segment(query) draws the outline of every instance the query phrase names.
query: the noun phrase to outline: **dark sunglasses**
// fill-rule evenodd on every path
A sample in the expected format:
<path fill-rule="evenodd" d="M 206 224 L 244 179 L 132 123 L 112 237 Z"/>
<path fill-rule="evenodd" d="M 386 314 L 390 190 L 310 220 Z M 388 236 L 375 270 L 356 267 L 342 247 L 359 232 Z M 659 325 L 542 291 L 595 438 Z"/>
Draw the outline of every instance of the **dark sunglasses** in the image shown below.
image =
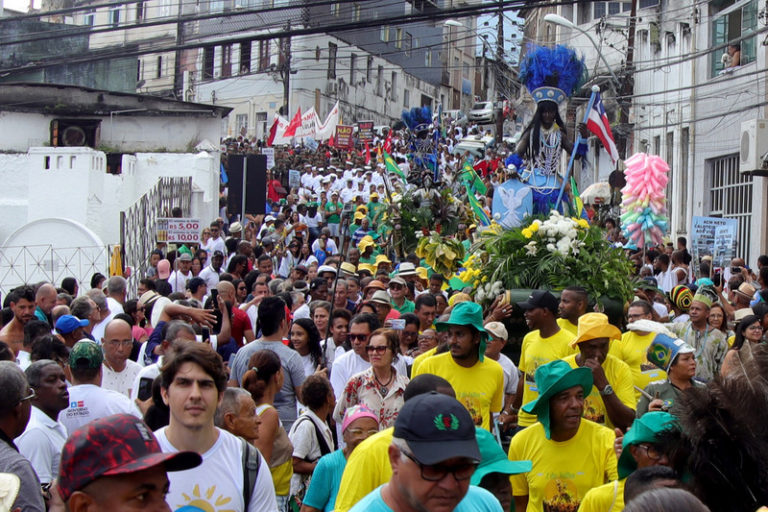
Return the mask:
<path fill-rule="evenodd" d="M 368 336 L 367 334 L 347 334 L 347 339 L 352 342 L 353 341 L 360 340 L 358 341 L 363 341 L 367 340 Z"/>
<path fill-rule="evenodd" d="M 366 352 L 369 353 L 376 353 L 383 354 L 390 347 L 386 346 L 375 346 L 369 345 L 367 346 L 366 347 Z"/>

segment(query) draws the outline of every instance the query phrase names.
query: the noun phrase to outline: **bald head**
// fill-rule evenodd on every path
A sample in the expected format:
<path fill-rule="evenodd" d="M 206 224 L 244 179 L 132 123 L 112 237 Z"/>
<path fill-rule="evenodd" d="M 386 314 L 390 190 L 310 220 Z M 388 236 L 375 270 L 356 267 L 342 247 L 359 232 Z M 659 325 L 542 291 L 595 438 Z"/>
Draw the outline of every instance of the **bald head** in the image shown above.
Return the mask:
<path fill-rule="evenodd" d="M 36 293 L 35 298 L 36 305 L 47 315 L 50 315 L 53 308 L 56 304 L 57 298 L 57 292 L 55 287 L 49 283 L 45 283 L 39 287 Z"/>
<path fill-rule="evenodd" d="M 226 301 L 233 303 L 235 302 L 235 290 L 234 286 L 231 282 L 225 281 L 220 281 L 216 287 L 219 292 L 220 296 Z"/>
<path fill-rule="evenodd" d="M 126 366 L 126 362 L 132 352 L 133 340 L 131 327 L 126 321 L 119 319 L 114 319 L 107 324 L 102 342 L 104 358 L 109 365 L 114 371 L 119 372 L 123 370 Z"/>

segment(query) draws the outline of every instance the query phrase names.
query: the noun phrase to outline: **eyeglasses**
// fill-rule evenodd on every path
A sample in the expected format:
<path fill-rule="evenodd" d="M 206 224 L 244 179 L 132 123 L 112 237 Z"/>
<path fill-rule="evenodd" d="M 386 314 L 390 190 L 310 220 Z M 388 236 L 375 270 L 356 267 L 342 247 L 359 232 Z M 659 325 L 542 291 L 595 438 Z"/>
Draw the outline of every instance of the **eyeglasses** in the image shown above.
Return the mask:
<path fill-rule="evenodd" d="M 375 346 L 369 345 L 367 346 L 366 347 L 366 352 L 371 353 L 375 352 L 376 353 L 383 354 L 389 347 L 385 345 L 381 346 Z"/>
<path fill-rule="evenodd" d="M 389 284 L 389 288 L 393 290 L 399 290 L 403 288 L 402 285 L 395 283 L 391 284 Z"/>
<path fill-rule="evenodd" d="M 757 330 L 762 331 L 764 330 L 762 326 L 758 324 L 759 325 L 751 325 L 746 328 L 746 329 L 751 330 Z"/>
<path fill-rule="evenodd" d="M 347 338 L 350 342 L 359 341 L 365 341 L 369 338 L 367 334 L 349 334 L 348 333 Z"/>
<path fill-rule="evenodd" d="M 30 388 L 30 393 L 29 395 L 24 397 L 19 400 L 19 403 L 21 403 L 25 401 L 34 399 L 36 397 L 36 393 L 34 389 L 35 388 Z"/>
<path fill-rule="evenodd" d="M 648 444 L 639 444 L 638 447 L 646 450 L 646 454 L 648 458 L 654 461 L 661 459 L 663 455 L 655 446 Z"/>
<path fill-rule="evenodd" d="M 378 433 L 379 431 L 375 429 L 370 430 L 366 430 L 355 428 L 349 428 L 345 431 L 348 432 L 353 436 L 357 436 L 365 434 L 367 438 L 368 437 Z"/>
<path fill-rule="evenodd" d="M 453 475 L 456 480 L 460 481 L 469 479 L 474 473 L 478 464 L 470 463 L 448 467 L 440 465 L 424 465 L 414 458 L 413 455 L 401 450 L 404 455 L 418 465 L 421 471 L 421 476 L 424 480 L 436 482 L 441 480 L 446 477 L 449 473 Z"/>
<path fill-rule="evenodd" d="M 132 340 L 111 340 L 107 342 L 110 346 L 114 347 L 125 346 L 123 347 L 132 346 L 133 342 Z"/>
<path fill-rule="evenodd" d="M 627 316 L 628 320 L 632 320 L 639 319 L 645 316 L 645 314 L 628 314 Z"/>

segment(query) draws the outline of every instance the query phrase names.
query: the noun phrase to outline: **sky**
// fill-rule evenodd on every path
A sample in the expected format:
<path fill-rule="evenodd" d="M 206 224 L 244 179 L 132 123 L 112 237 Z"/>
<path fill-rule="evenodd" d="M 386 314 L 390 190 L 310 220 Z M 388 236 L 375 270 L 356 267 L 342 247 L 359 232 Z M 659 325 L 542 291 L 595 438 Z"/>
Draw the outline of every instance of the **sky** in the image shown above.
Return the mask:
<path fill-rule="evenodd" d="M 4 7 L 5 8 L 17 11 L 27 12 L 27 8 L 29 4 L 29 0 L 0 0 Z M 35 7 L 40 8 L 40 0 L 35 0 Z"/>

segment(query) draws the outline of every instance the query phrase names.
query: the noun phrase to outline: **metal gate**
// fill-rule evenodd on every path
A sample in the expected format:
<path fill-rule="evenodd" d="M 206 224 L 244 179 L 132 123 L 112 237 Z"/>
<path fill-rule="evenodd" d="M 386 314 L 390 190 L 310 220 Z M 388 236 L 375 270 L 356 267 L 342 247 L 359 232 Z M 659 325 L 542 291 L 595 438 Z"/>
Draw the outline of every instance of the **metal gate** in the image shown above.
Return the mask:
<path fill-rule="evenodd" d="M 738 220 L 737 255 L 748 261 L 753 261 L 750 253 L 752 214 L 752 176 L 744 173 L 739 172 L 739 159 L 738 154 L 707 161 L 711 176 L 711 187 L 709 193 L 709 215 L 713 217 L 720 217 Z"/>
<path fill-rule="evenodd" d="M 156 218 L 161 217 L 171 217 L 172 208 L 180 207 L 185 215 L 189 215 L 191 210 L 192 184 L 192 177 L 164 177 L 159 179 L 157 184 L 145 194 L 132 206 L 128 210 L 121 213 L 121 240 L 123 264 L 132 267 L 132 273 L 128 280 L 128 288 L 129 296 L 135 296 L 139 280 L 145 276 L 149 265 L 149 255 L 156 246 L 155 236 L 156 226 Z"/>

